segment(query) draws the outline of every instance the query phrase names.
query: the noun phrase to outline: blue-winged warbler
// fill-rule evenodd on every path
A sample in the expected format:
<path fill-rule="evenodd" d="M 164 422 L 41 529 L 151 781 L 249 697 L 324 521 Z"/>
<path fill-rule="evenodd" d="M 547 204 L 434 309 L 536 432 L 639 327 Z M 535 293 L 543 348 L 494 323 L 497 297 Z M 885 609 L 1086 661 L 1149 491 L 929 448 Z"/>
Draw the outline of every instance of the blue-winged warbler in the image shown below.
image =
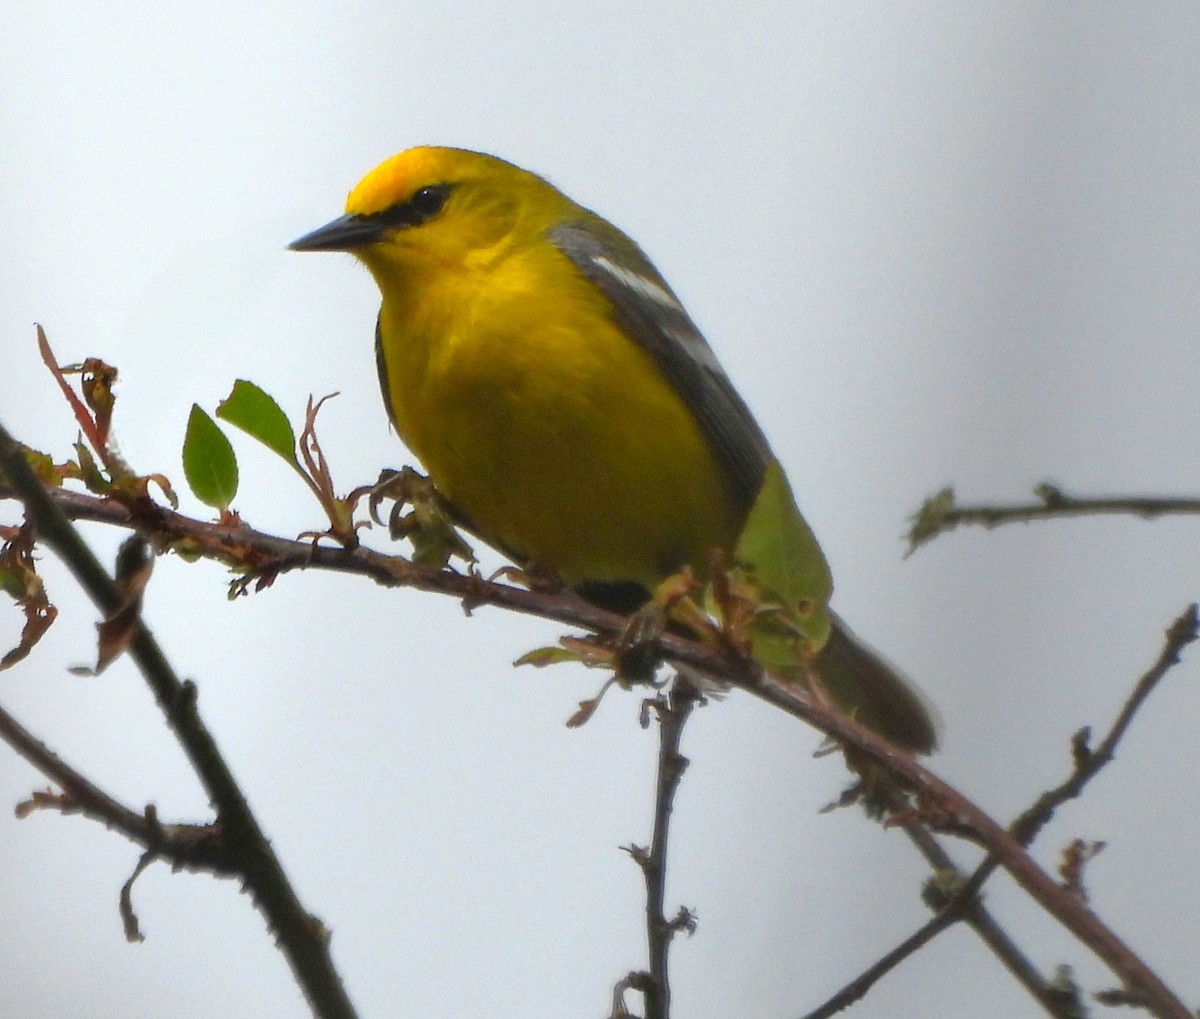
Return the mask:
<path fill-rule="evenodd" d="M 401 153 L 372 170 L 348 195 L 346 214 L 291 244 L 296 251 L 349 251 L 367 266 L 383 295 L 376 331 L 376 356 L 384 398 L 396 429 L 469 530 L 523 564 L 547 569 L 591 599 L 627 610 L 637 606 L 660 581 L 689 564 L 702 574 L 715 547 L 732 553 L 772 461 L 768 443 L 708 345 L 663 278 L 631 238 L 536 175 L 489 155 L 452 148 L 420 147 Z M 935 730 L 923 702 L 889 664 L 855 638 L 833 614 L 816 665 L 826 687 L 843 707 L 900 745 L 923 753 L 934 748 Z M 814 540 L 820 571 L 827 569 Z"/>

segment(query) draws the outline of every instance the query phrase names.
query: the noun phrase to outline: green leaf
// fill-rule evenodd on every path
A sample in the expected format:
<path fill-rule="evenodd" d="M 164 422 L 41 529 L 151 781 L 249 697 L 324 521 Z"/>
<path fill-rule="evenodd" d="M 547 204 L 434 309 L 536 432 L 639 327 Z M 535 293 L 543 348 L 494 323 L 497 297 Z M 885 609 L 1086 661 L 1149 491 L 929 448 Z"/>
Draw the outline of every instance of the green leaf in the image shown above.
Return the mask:
<path fill-rule="evenodd" d="M 80 471 L 80 479 L 90 491 L 96 494 L 107 495 L 113 487 L 111 480 L 104 475 L 91 451 L 81 439 L 72 444 L 77 456 L 77 461 Z"/>
<path fill-rule="evenodd" d="M 65 473 L 57 467 L 50 455 L 25 446 L 20 446 L 21 451 L 41 482 L 47 487 L 54 488 L 62 487 Z M 0 481 L 3 481 L 3 473 L 0 469 Z"/>
<path fill-rule="evenodd" d="M 208 506 L 223 510 L 232 502 L 238 488 L 238 470 L 235 456 L 230 442 L 208 414 L 197 405 L 193 404 L 186 431 L 182 454 L 183 466 L 186 479 L 195 496 Z"/>
<path fill-rule="evenodd" d="M 577 652 L 571 651 L 561 647 L 550 646 L 532 650 L 524 654 L 513 662 L 514 666 L 530 665 L 535 667 L 542 668 L 555 664 L 567 662 L 578 662 L 582 660 L 582 656 Z"/>
<path fill-rule="evenodd" d="M 274 399 L 254 383 L 244 380 L 236 380 L 229 396 L 217 406 L 216 416 L 242 430 L 266 446 L 294 467 L 298 467 L 295 451 L 296 442 L 294 430 L 287 416 Z"/>
<path fill-rule="evenodd" d="M 814 534 L 798 510 L 785 474 L 778 462 L 773 460 L 768 466 L 762 487 L 748 517 L 735 552 L 735 559 L 749 571 L 750 578 L 760 589 L 763 603 L 774 603 L 777 608 L 772 624 L 762 628 L 775 634 L 762 634 L 768 644 L 782 637 L 789 630 L 800 633 L 810 641 L 813 649 L 819 649 L 827 639 L 830 623 L 827 606 L 832 590 L 832 577 L 826 560 Z"/>

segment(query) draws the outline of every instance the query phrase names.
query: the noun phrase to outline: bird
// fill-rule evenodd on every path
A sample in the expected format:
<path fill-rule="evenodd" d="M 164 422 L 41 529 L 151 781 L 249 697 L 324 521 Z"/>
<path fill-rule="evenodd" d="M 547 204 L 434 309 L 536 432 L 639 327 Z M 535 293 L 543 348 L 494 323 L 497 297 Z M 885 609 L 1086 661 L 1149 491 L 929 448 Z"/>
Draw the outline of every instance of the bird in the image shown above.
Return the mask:
<path fill-rule="evenodd" d="M 376 366 L 389 419 L 465 529 L 522 565 L 550 573 L 594 603 L 623 612 L 636 611 L 660 582 L 688 566 L 703 574 L 715 548 L 732 552 L 775 462 L 765 435 L 704 337 L 660 272 L 630 237 L 538 175 L 495 156 L 462 148 L 422 146 L 399 152 L 370 171 L 349 193 L 343 215 L 292 242 L 291 250 L 347 252 L 372 274 L 382 298 L 375 331 Z M 902 674 L 831 611 L 814 667 L 838 705 L 905 750 L 925 754 L 936 748 L 936 724 L 927 702 Z M 828 568 L 813 537 L 818 572 Z"/>

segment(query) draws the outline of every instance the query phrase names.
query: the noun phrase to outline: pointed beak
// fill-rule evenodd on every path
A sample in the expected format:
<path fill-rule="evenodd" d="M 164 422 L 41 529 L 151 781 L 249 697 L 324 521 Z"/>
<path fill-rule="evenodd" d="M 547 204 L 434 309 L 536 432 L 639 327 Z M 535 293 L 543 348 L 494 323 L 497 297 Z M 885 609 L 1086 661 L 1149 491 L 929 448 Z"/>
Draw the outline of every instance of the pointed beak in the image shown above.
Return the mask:
<path fill-rule="evenodd" d="M 344 215 L 288 244 L 290 251 L 351 251 L 374 243 L 382 239 L 385 229 L 376 218 L 357 215 Z"/>

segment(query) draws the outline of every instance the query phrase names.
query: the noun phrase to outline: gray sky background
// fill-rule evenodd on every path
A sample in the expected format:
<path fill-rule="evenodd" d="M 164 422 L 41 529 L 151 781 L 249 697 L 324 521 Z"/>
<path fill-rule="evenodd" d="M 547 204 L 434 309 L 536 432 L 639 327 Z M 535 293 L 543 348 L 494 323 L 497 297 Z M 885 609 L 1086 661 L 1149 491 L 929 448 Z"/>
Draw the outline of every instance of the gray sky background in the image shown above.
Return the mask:
<path fill-rule="evenodd" d="M 307 394 L 342 393 L 323 413 L 321 435 L 343 490 L 407 461 L 380 407 L 371 349 L 377 292 L 351 258 L 289 254 L 287 242 L 340 213 L 345 192 L 378 161 L 415 143 L 455 144 L 494 152 L 541 173 L 636 236 L 672 282 L 763 423 L 833 564 L 842 614 L 916 677 L 945 718 L 941 774 L 1005 821 L 1065 774 L 1070 733 L 1107 723 L 1159 648 L 1161 630 L 1198 594 L 1195 522 L 1102 520 L 957 533 L 902 561 L 905 516 L 947 482 L 967 500 L 1015 500 L 1044 478 L 1081 493 L 1194 492 L 1200 260 L 1197 197 L 1200 11 L 1193 3 L 660 4 L 361 4 L 201 4 L 185 15 L 161 5 L 7 4 L 0 18 L 0 232 L 7 252 L 0 284 L 0 419 L 28 443 L 66 455 L 75 430 L 34 350 L 32 322 L 43 322 L 61 361 L 97 355 L 120 367 L 119 439 L 133 465 L 183 481 L 178 451 L 191 402 L 212 408 L 239 376 L 262 383 L 298 417 Z M 511 660 L 558 637 L 558 627 L 344 578 L 296 574 L 231 605 L 220 568 L 160 560 L 145 613 L 178 669 L 200 683 L 200 705 L 308 905 L 334 929 L 334 953 L 364 1016 L 603 1016 L 613 982 L 643 963 L 640 875 L 617 846 L 648 839 L 655 734 L 637 728 L 638 697 L 614 694 L 581 732 L 562 724 L 601 677 L 571 668 L 512 671 Z M 846 782 L 836 759 L 812 760 L 817 734 L 738 695 L 701 711 L 685 738 L 692 765 L 678 797 L 669 901 L 696 908 L 700 931 L 673 951 L 678 1016 L 782 1017 L 803 1014 L 922 923 L 922 867 L 904 838 L 848 812 L 817 814 Z M 0 1014 L 27 1017 L 303 1016 L 305 1008 L 259 917 L 233 884 L 151 868 L 134 888 L 146 943 L 125 945 L 115 904 L 138 853 L 116 836 L 77 818 L 0 816 Z M 1044 834 L 1036 853 L 1048 867 L 1075 836 L 1109 842 L 1088 871 L 1093 906 L 1193 1004 L 1200 1003 L 1196 788 L 1200 658 L 1192 653 L 1154 698 L 1109 772 Z M 32 658 L 0 679 L 0 701 L 89 775 L 135 806 L 152 801 L 166 818 L 205 819 L 207 807 L 133 669 L 122 661 L 96 680 L 66 674 L 94 654 L 94 614 L 49 557 L 43 567 L 61 618 Z M 952 931 L 881 984 L 855 1016 L 1037 1016 L 1038 1012 L 967 931 Z M 240 510 L 252 525 L 290 535 L 319 524 L 318 510 L 287 471 L 243 441 Z M 988 899 L 1043 969 L 1067 962 L 1092 990 L 1112 979 L 1001 878 Z M 14 804 L 45 783 L 10 751 L 0 751 L 0 804 Z M 14 643 L 21 619 L 0 612 L 0 644 Z M 120 536 L 88 530 L 107 556 Z"/>

